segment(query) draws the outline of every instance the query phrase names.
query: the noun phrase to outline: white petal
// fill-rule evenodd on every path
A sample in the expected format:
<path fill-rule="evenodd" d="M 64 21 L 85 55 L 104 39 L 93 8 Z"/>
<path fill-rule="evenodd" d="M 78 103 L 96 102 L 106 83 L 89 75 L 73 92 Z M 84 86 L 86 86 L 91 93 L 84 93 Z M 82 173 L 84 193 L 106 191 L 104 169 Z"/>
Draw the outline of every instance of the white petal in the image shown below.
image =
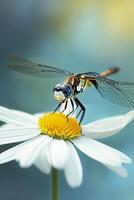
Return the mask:
<path fill-rule="evenodd" d="M 120 131 L 131 122 L 134 118 L 134 111 L 131 111 L 127 113 L 128 114 L 112 117 L 111 117 L 99 120 L 95 122 L 88 124 L 84 126 L 82 126 L 82 130 L 83 134 L 90 137 L 95 139 L 107 137 L 119 132 Z"/>
<path fill-rule="evenodd" d="M 36 124 L 36 121 L 34 116 L 30 114 L 20 111 L 10 109 L 0 106 L 0 121 L 2 121 L 6 123 L 14 124 L 19 125 L 28 125 L 32 124 L 30 125 Z"/>
<path fill-rule="evenodd" d="M 112 148 L 97 141 L 96 141 L 84 136 L 82 136 L 80 137 L 72 140 L 72 141 L 77 147 L 78 148 L 84 153 L 90 157 L 102 163 L 103 164 L 105 164 L 113 166 L 120 166 L 122 161 L 120 157 L 116 151 L 116 150 Z"/>
<path fill-rule="evenodd" d="M 10 161 L 15 160 L 16 156 L 16 152 L 20 149 L 23 144 L 22 142 L 21 146 L 19 145 L 16 146 L 5 151 L 1 153 L 0 154 L 0 164 L 2 164 Z"/>
<path fill-rule="evenodd" d="M 13 125 L 8 125 L 10 124 L 3 126 L 5 127 L 0 128 L 0 145 L 5 144 L 13 143 L 18 142 L 24 141 L 34 137 L 37 135 L 39 135 L 39 131 L 38 128 L 26 127 L 20 127 L 22 126 L 18 127 Z"/>
<path fill-rule="evenodd" d="M 113 153 L 114 151 L 116 155 L 117 154 L 119 156 L 121 163 L 125 163 L 129 164 L 133 162 L 132 161 L 130 157 L 129 157 L 125 154 L 116 149 L 112 148 L 113 149 Z M 111 148 L 111 147 L 110 146 L 110 148 Z"/>
<path fill-rule="evenodd" d="M 0 154 L 0 164 L 2 164 L 16 159 L 17 157 L 18 152 L 22 150 L 22 149 L 26 149 L 24 148 L 28 146 L 27 145 L 34 143 L 41 137 L 43 136 L 41 135 L 37 135 L 39 136 L 36 136 L 33 138 L 18 145 L 16 145 L 16 146 L 9 149 L 1 153 Z"/>
<path fill-rule="evenodd" d="M 119 167 L 112 166 L 106 165 L 105 166 L 117 174 L 125 178 L 126 176 L 127 178 L 127 174 L 128 175 L 126 170 L 122 165 Z"/>
<path fill-rule="evenodd" d="M 37 122 L 38 120 L 38 119 L 48 113 L 37 113 L 35 114 L 34 115 L 34 116 L 36 120 Z"/>
<path fill-rule="evenodd" d="M 49 174 L 51 170 L 51 166 L 49 162 L 47 161 L 49 160 L 48 155 L 48 147 L 45 146 L 47 145 L 43 145 L 41 150 L 34 163 L 36 167 L 44 173 Z"/>
<path fill-rule="evenodd" d="M 81 185 L 83 177 L 83 172 L 81 162 L 79 158 L 78 154 L 74 147 L 72 143 L 68 142 L 67 143 L 69 150 L 69 157 L 66 164 L 64 168 L 65 176 L 68 183 L 71 187 L 77 187 Z"/>
<path fill-rule="evenodd" d="M 17 152 L 27 145 L 29 143 L 37 139 L 39 136 L 36 136 L 36 137 L 20 144 L 15 146 L 16 147 L 13 147 L 1 153 L 0 154 L 0 164 L 2 164 L 16 159 L 16 156 Z"/>
<path fill-rule="evenodd" d="M 0 130 L 4 128 L 4 129 L 7 128 L 12 128 L 17 126 L 13 124 L 4 124 L 0 126 Z"/>
<path fill-rule="evenodd" d="M 41 150 L 43 145 L 47 144 L 49 141 L 50 137 L 44 135 L 40 135 L 38 136 L 33 140 L 29 141 L 29 143 L 28 143 L 19 150 L 17 154 L 16 160 L 19 161 L 20 166 L 23 167 L 28 167 L 32 165 L 36 159 Z"/>
<path fill-rule="evenodd" d="M 60 139 L 53 139 L 50 143 L 48 147 L 49 153 L 49 161 L 51 165 L 55 168 L 60 169 L 64 168 L 65 165 L 68 158 L 69 152 L 68 147 L 65 141 Z"/>

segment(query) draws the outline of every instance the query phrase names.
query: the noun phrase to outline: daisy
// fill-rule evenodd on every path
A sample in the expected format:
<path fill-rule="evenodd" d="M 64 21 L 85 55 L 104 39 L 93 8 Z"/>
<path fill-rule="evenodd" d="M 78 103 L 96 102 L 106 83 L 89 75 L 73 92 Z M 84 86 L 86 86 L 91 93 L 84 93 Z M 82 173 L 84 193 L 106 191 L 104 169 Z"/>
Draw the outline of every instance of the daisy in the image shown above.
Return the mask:
<path fill-rule="evenodd" d="M 57 170 L 63 169 L 65 174 L 66 179 L 68 183 L 71 187 L 75 187 L 79 186 L 82 182 L 83 176 L 83 172 L 81 162 L 75 147 L 88 156 L 94 159 L 113 171 L 121 176 L 126 177 L 127 173 L 125 169 L 122 164 L 125 163 L 131 163 L 131 160 L 128 156 L 121 152 L 98 141 L 97 140 L 101 138 L 107 137 L 117 133 L 123 129 L 129 123 L 134 119 L 134 111 L 131 111 L 123 115 L 116 116 L 103 119 L 84 125 L 80 125 L 76 119 L 72 116 L 67 118 L 65 114 L 60 112 L 55 113 L 37 114 L 33 115 L 20 111 L 9 109 L 4 107 L 0 107 L 0 121 L 5 122 L 5 123 L 0 129 L 0 144 L 8 144 L 10 143 L 23 142 L 5 151 L 0 154 L 0 164 L 8 162 L 14 160 L 18 161 L 21 167 L 29 167 L 33 164 L 43 172 L 49 174 L 52 168 L 59 169 Z"/>

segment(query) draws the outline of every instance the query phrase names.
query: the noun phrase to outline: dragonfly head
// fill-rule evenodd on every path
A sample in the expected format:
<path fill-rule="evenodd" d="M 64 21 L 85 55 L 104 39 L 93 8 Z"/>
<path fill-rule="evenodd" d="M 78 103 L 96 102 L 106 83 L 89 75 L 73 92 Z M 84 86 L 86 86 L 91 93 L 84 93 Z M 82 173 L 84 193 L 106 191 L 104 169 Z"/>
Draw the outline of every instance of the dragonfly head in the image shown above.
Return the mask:
<path fill-rule="evenodd" d="M 73 94 L 73 90 L 71 85 L 66 83 L 62 83 L 58 84 L 55 86 L 53 91 L 55 99 L 58 101 L 62 102 L 63 101 L 66 99 L 71 98 Z"/>

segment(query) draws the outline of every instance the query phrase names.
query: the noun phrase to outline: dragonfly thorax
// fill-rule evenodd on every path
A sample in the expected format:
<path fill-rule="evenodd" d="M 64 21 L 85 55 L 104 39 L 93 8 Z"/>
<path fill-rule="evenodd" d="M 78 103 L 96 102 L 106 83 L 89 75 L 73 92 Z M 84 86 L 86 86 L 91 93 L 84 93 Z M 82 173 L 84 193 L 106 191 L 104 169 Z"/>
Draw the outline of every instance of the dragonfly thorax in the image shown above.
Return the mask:
<path fill-rule="evenodd" d="M 72 97 L 74 93 L 73 89 L 71 85 L 67 83 L 60 83 L 55 86 L 53 91 L 54 95 L 54 96 L 56 100 L 61 102 L 64 101 L 64 100 Z"/>

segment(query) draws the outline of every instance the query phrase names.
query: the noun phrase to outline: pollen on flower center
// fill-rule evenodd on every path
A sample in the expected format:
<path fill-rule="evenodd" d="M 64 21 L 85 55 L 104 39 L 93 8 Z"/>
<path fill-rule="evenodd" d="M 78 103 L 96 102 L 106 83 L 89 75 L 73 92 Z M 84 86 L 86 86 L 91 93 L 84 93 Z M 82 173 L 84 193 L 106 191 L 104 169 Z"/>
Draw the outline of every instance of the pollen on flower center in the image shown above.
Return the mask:
<path fill-rule="evenodd" d="M 65 139 L 69 139 L 74 138 L 80 136 L 81 132 L 81 128 L 78 122 L 75 118 L 71 117 L 67 117 L 65 114 L 58 112 L 54 113 L 48 113 L 43 116 L 39 118 L 38 123 L 40 129 L 42 134 L 46 134 L 52 137 L 55 137 Z"/>

